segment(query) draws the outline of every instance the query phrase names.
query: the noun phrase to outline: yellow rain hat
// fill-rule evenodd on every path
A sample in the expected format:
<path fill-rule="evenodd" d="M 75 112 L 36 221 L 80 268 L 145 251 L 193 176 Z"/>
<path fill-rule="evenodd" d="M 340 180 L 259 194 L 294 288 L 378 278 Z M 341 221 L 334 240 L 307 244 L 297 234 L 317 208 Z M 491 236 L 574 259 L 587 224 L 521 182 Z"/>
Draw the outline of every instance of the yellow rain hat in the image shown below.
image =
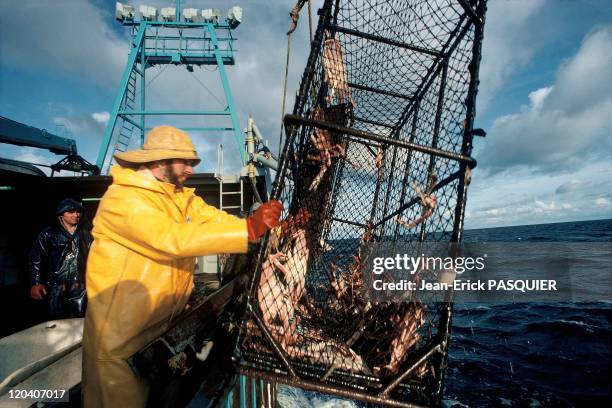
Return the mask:
<path fill-rule="evenodd" d="M 121 161 L 132 163 L 145 163 L 159 160 L 174 159 L 183 159 L 195 161 L 194 167 L 201 161 L 197 154 L 195 147 L 187 133 L 173 126 L 156 126 L 148 134 L 142 149 L 138 149 L 124 152 L 118 152 L 113 155 L 121 165 Z"/>

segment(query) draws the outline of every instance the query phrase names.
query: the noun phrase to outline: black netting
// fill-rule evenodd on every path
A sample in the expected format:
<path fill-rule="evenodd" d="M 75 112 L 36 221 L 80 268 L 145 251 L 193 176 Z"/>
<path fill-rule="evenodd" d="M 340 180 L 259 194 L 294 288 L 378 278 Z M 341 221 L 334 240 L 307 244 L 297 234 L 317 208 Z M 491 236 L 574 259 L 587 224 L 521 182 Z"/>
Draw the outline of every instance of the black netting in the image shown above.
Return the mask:
<path fill-rule="evenodd" d="M 293 369 L 299 380 L 338 388 L 352 388 L 364 395 L 426 403 L 439 402 L 447 343 L 450 305 L 426 299 L 407 299 L 403 302 L 379 303 L 367 299 L 364 294 L 363 252 L 369 242 L 405 242 L 405 249 L 424 241 L 447 242 L 460 240 L 465 199 L 465 186 L 474 162 L 469 158 L 482 26 L 465 12 L 468 5 L 483 16 L 484 2 L 468 1 L 380 0 L 326 1 L 293 113 L 286 120 L 287 139 L 274 195 L 287 206 L 282 227 L 272 232 L 260 254 L 251 295 L 251 314 L 247 314 L 239 343 L 245 369 L 285 378 Z M 290 363 L 289 369 L 274 349 L 273 342 Z M 412 367 L 395 387 L 392 382 Z M 388 393 L 379 395 L 389 385 Z"/>

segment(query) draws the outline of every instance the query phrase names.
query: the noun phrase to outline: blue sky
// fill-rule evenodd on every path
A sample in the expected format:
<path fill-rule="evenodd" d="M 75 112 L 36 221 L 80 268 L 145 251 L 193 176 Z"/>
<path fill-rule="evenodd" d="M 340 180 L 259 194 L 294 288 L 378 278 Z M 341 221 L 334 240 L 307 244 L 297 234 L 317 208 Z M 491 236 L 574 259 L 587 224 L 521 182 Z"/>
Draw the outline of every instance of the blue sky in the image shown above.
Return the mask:
<path fill-rule="evenodd" d="M 466 223 L 467 228 L 612 218 L 612 2 L 605 0 L 490 0 L 488 5 L 476 125 L 488 131 L 487 139 L 477 139 L 474 154 L 479 163 L 470 186 Z M 90 161 L 95 161 L 105 124 L 127 56 L 128 32 L 113 19 L 114 0 L 15 0 L 0 2 L 0 115 L 51 131 L 68 129 L 77 141 L 80 154 Z M 251 113 L 274 146 L 278 137 L 288 16 L 294 1 L 246 0 L 238 3 L 244 8 L 244 22 L 235 32 L 238 42 L 237 65 L 228 71 L 242 126 Z M 148 90 L 156 106 L 179 108 L 193 101 L 216 104 L 209 94 L 222 95 L 215 74 L 200 76 L 203 86 L 194 82 L 189 73 L 154 68 L 151 76 L 159 74 Z M 291 107 L 308 51 L 305 12 L 293 39 L 287 107 Z M 197 171 L 212 171 L 216 164 L 216 145 L 223 142 L 227 156 L 237 155 L 234 143 L 228 135 L 218 134 L 207 140 L 195 138 L 205 159 Z M 0 156 L 47 164 L 57 162 L 61 157 L 37 149 L 0 145 Z M 192 0 L 187 6 L 228 8 L 233 2 Z M 172 2 L 155 0 L 144 3 L 160 7 Z M 314 1 L 315 11 L 322 1 Z M 236 172 L 228 165 L 225 172 Z"/>

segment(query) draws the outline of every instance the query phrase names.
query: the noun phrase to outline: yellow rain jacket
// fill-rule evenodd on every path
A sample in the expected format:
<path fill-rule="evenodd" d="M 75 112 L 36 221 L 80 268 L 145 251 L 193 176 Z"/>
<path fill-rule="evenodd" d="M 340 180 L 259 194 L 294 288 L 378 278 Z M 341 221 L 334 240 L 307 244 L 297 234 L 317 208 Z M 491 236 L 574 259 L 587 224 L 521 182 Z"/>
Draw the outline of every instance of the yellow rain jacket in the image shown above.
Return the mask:
<path fill-rule="evenodd" d="M 83 403 L 84 407 L 141 407 L 147 404 L 148 385 L 133 374 L 125 360 L 168 329 L 170 320 L 183 310 L 192 290 L 195 256 L 222 253 L 243 253 L 247 251 L 247 229 L 245 220 L 235 217 L 208 205 L 189 188 L 175 193 L 174 185 L 161 182 L 133 170 L 116 166 L 111 171 L 113 182 L 102 199 L 94 221 L 93 235 L 94 239 L 88 258 L 86 277 L 88 300 L 83 339 Z"/>

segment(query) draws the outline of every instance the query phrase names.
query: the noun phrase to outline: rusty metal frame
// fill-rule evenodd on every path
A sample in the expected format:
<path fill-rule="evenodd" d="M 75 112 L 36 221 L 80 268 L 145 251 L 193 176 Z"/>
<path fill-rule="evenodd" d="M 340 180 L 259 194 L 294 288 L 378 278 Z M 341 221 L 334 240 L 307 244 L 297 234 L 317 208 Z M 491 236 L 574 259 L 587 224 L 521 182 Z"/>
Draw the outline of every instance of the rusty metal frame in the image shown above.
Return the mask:
<path fill-rule="evenodd" d="M 471 168 L 476 167 L 476 160 L 469 156 L 439 149 L 434 147 L 426 146 L 410 142 L 379 135 L 376 134 L 334 124 L 329 122 L 307 118 L 296 115 L 287 114 L 284 118 L 285 126 L 298 125 L 303 125 L 327 130 L 341 134 L 351 135 L 355 137 L 377 142 L 381 144 L 386 144 L 400 147 L 444 158 L 458 161 L 467 165 Z"/>

